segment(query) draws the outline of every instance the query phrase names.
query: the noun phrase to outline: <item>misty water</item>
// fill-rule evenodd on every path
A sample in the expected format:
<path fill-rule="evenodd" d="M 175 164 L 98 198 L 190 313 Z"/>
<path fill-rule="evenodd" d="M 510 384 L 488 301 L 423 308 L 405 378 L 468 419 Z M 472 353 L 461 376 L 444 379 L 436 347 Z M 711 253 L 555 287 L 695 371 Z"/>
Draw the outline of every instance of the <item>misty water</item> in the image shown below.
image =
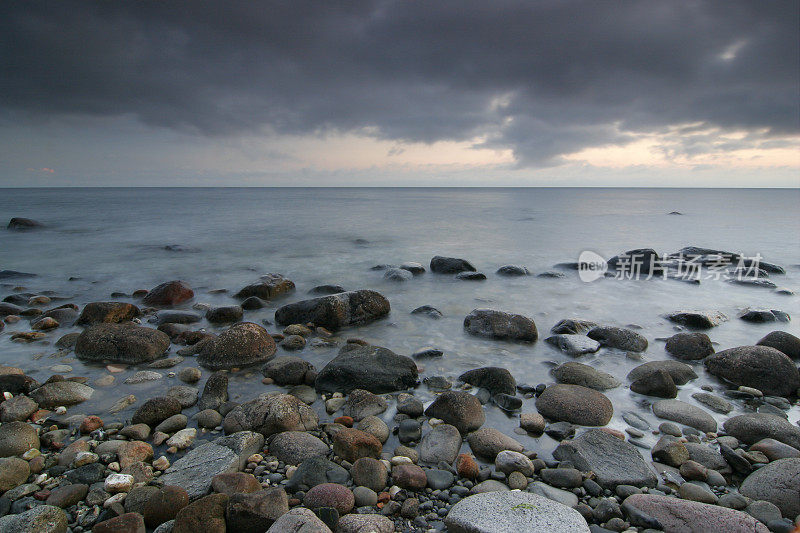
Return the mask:
<path fill-rule="evenodd" d="M 407 356 L 428 345 L 443 350 L 443 358 L 418 361 L 424 368 L 420 377 L 447 376 L 454 380 L 463 371 L 483 366 L 507 367 L 520 384 L 552 383 L 549 371 L 556 363 L 577 360 L 616 376 L 624 385 L 606 392 L 616 408 L 610 427 L 624 430 L 623 411 L 636 410 L 656 428 L 659 422 L 648 408 L 655 399 L 630 392 L 625 375 L 641 362 L 628 358 L 624 352 L 606 349 L 575 360 L 542 341 L 554 324 L 563 318 L 582 318 L 609 325 L 638 325 L 650 343 L 643 360 L 669 359 L 660 340 L 677 332 L 663 314 L 684 309 L 719 310 L 730 319 L 708 332 L 717 350 L 754 343 L 776 328 L 800 335 L 799 323 L 750 324 L 736 318 L 745 307 L 779 309 L 796 318 L 800 313 L 799 297 L 780 294 L 771 289 L 741 286 L 718 280 L 704 280 L 698 285 L 668 279 L 580 281 L 574 271 L 558 279 L 535 277 L 557 263 L 577 261 L 580 252 L 590 250 L 607 258 L 628 249 L 650 247 L 664 254 L 692 245 L 723 249 L 761 257 L 786 268 L 786 274 L 770 277 L 778 286 L 800 291 L 800 190 L 574 189 L 159 189 L 135 189 L 5 189 L 0 195 L 0 220 L 26 216 L 46 224 L 44 229 L 22 232 L 0 231 L 0 268 L 37 274 L 35 278 L 0 280 L 0 299 L 14 292 L 19 285 L 34 293 L 49 291 L 79 305 L 111 299 L 111 292 L 131 293 L 175 278 L 189 282 L 195 290 L 195 301 L 217 306 L 238 303 L 231 295 L 266 272 L 282 273 L 296 283 L 297 291 L 258 310 L 244 312 L 247 322 L 273 321 L 276 307 L 308 297 L 307 291 L 318 284 L 337 284 L 349 289 L 371 288 L 383 293 L 392 304 L 389 318 L 338 332 L 336 339 L 357 337 Z M 69 364 L 72 376 L 88 376 L 91 382 L 107 372 L 102 365 L 87 365 L 53 347 L 59 336 L 81 329 L 63 326 L 32 344 L 11 342 L 11 333 L 30 328 L 26 321 L 8 325 L 0 337 L 0 364 L 17 366 L 41 382 L 50 377 L 52 365 Z M 463 318 L 474 308 L 490 308 L 527 315 L 535 320 L 541 340 L 530 345 L 473 338 L 463 331 Z M 485 282 L 468 282 L 429 272 L 404 283 L 387 281 L 372 266 L 415 261 L 427 266 L 433 255 L 464 257 L 489 277 Z M 143 399 L 165 392 L 175 378 L 135 385 L 121 383 L 138 369 L 129 367 L 110 388 L 97 387 L 92 400 L 69 409 L 68 413 L 104 414 L 122 395 L 135 394 L 140 402 L 116 416 L 126 420 Z M 528 448 L 546 454 L 555 444 L 550 438 L 513 434 L 519 420 L 488 404 L 486 425 L 513 435 Z M 262 385 L 258 367 L 231 374 L 231 399 L 242 401 L 281 387 Z M 694 363 L 699 378 L 681 387 L 678 398 L 698 406 L 691 394 L 710 384 L 720 396 L 728 387 Z M 321 369 L 339 350 L 308 346 L 298 354 Z M 523 264 L 535 275 L 521 278 L 502 278 L 494 273 L 503 264 Z M 412 309 L 428 304 L 445 314 L 441 321 L 410 315 Z M 732 415 L 753 409 L 741 399 L 730 399 L 736 406 Z M 414 392 L 427 403 L 434 395 L 423 384 Z M 535 411 L 534 399 L 525 399 L 522 412 Z M 795 405 L 788 414 L 791 422 L 800 419 L 800 409 Z M 197 325 L 217 332 L 223 329 L 203 322 Z M 174 370 L 197 363 L 191 356 Z M 644 443 L 652 444 L 656 437 L 645 434 Z M 711 412 L 720 424 L 727 417 Z M 383 417 L 391 424 L 391 409 Z"/>

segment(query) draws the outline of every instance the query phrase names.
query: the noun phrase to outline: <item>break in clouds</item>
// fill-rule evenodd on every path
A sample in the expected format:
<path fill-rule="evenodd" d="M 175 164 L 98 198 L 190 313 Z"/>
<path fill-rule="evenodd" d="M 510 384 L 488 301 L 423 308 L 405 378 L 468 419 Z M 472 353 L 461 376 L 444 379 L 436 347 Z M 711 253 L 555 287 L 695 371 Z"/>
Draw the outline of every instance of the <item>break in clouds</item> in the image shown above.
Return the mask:
<path fill-rule="evenodd" d="M 480 140 L 487 147 L 511 149 L 521 167 L 556 164 L 561 156 L 588 147 L 630 141 L 639 132 L 657 133 L 677 124 L 747 133 L 731 149 L 798 132 L 798 2 L 724 1 L 692 2 L 502 1 L 486 2 L 370 1 L 334 2 L 4 2 L 0 8 L 0 64 L 4 75 L 0 88 L 3 117 L 17 122 L 69 116 L 133 116 L 147 125 L 193 132 L 212 137 L 264 131 L 280 134 L 357 133 L 395 141 Z M 687 154 L 704 147 L 686 146 Z"/>

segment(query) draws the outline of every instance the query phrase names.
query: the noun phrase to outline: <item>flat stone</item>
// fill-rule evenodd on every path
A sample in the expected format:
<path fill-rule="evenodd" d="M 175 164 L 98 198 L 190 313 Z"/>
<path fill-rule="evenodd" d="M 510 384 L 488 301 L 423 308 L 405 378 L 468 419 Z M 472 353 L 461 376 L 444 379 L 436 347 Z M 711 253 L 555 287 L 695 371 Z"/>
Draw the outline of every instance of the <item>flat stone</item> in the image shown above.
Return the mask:
<path fill-rule="evenodd" d="M 657 417 L 686 425 L 705 432 L 715 432 L 717 429 L 717 423 L 711 415 L 698 407 L 692 405 L 678 400 L 661 400 L 654 403 L 652 407 L 654 413 Z"/>
<path fill-rule="evenodd" d="M 746 444 L 752 444 L 764 438 L 772 438 L 800 450 L 800 428 L 792 424 L 782 417 L 770 414 L 750 413 L 729 418 L 723 425 L 725 431 Z"/>
<path fill-rule="evenodd" d="M 560 383 L 578 385 L 600 391 L 616 388 L 621 385 L 620 381 L 608 373 L 600 371 L 588 365 L 576 362 L 567 362 L 553 369 L 551 372 L 554 378 Z"/>
<path fill-rule="evenodd" d="M 584 335 L 572 334 L 558 334 L 546 338 L 545 341 L 568 355 L 574 356 L 578 356 L 596 352 L 601 348 L 601 343 Z"/>
<path fill-rule="evenodd" d="M 529 342 L 537 341 L 538 333 L 534 321 L 522 315 L 487 309 L 475 309 L 464 319 L 464 329 L 472 335 L 502 340 Z"/>
<path fill-rule="evenodd" d="M 659 521 L 665 531 L 681 533 L 769 533 L 768 528 L 746 513 L 715 505 L 651 494 L 634 494 L 625 499 L 624 505 L 629 505 Z"/>

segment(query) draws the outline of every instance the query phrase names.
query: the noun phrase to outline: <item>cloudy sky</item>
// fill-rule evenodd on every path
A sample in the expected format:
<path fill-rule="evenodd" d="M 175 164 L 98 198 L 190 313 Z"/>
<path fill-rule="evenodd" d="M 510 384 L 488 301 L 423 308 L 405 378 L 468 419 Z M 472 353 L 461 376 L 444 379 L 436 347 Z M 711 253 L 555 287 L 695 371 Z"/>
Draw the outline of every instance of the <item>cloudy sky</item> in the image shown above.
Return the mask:
<path fill-rule="evenodd" d="M 799 0 L 650 1 L 506 0 L 478 1 L 380 0 L 261 2 L 100 2 L 55 1 L 0 2 L 0 186 L 141 185 L 331 185 L 800 186 L 800 113 Z"/>

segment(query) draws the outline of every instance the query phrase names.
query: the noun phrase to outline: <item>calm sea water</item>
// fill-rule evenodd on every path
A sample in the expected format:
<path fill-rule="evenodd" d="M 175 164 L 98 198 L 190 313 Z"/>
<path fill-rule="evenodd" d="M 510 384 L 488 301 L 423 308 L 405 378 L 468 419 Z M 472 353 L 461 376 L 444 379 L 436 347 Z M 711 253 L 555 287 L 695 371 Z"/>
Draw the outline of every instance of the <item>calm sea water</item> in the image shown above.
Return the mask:
<path fill-rule="evenodd" d="M 388 319 L 342 332 L 339 337 L 356 336 L 406 355 L 432 345 L 445 351 L 442 360 L 424 361 L 424 375 L 456 376 L 468 369 L 489 365 L 509 367 L 519 383 L 549 382 L 552 363 L 572 360 L 544 342 L 522 345 L 478 339 L 462 332 L 463 317 L 475 308 L 487 307 L 524 314 L 535 319 L 542 337 L 561 318 L 583 318 L 610 325 L 639 325 L 650 343 L 645 360 L 667 359 L 661 339 L 676 332 L 663 314 L 681 309 L 719 309 L 732 319 L 708 333 L 719 349 L 754 343 L 774 328 L 800 335 L 799 322 L 756 325 L 740 321 L 736 315 L 746 307 L 779 309 L 800 317 L 799 297 L 711 280 L 692 285 L 672 280 L 628 281 L 608 279 L 583 284 L 574 272 L 561 279 L 497 277 L 493 272 L 507 263 L 523 264 L 535 274 L 551 269 L 555 263 L 573 261 L 586 249 L 608 257 L 628 249 L 650 247 L 666 254 L 689 244 L 759 255 L 786 268 L 786 275 L 772 275 L 778 285 L 800 292 L 800 190 L 594 189 L 356 189 L 134 188 L 130 189 L 0 189 L 0 222 L 19 215 L 46 223 L 46 229 L 28 232 L 0 231 L 0 268 L 36 273 L 38 277 L 0 285 L 0 295 L 5 296 L 19 283 L 32 292 L 51 290 L 79 304 L 108 299 L 113 291 L 131 292 L 173 279 L 185 279 L 196 289 L 195 301 L 218 305 L 235 303 L 229 294 L 209 294 L 214 288 L 235 291 L 268 271 L 282 273 L 297 283 L 297 292 L 245 317 L 251 321 L 271 320 L 278 305 L 301 299 L 315 285 L 332 282 L 348 289 L 373 288 L 387 296 L 393 309 Z M 52 342 L 72 328 L 60 328 L 46 341 L 27 345 L 10 342 L 8 331 L 25 329 L 23 324 L 9 325 L 0 337 L 0 364 L 18 365 L 40 380 L 47 379 L 54 364 L 68 363 L 76 375 L 100 376 L 106 371 L 57 354 Z M 405 283 L 385 281 L 372 265 L 416 261 L 427 265 L 433 255 L 464 257 L 489 276 L 485 282 L 466 282 L 428 273 Z M 113 388 L 97 390 L 94 398 L 69 412 L 102 412 L 118 398 L 131 392 L 141 399 L 166 389 L 174 381 L 122 386 L 123 373 Z M 607 392 L 617 411 L 610 426 L 623 429 L 622 411 L 639 410 L 657 427 L 646 398 L 623 387 Z M 626 384 L 625 374 L 637 364 L 620 352 L 605 350 L 578 360 L 613 374 Z M 246 400 L 266 390 L 257 371 L 233 375 L 234 399 Z M 681 388 L 679 398 L 694 404 L 691 394 L 707 383 L 721 393 L 726 387 L 698 367 L 699 379 Z M 487 405 L 488 425 L 512 432 L 518 421 Z M 307 348 L 300 354 L 321 368 L 338 350 Z M 439 308 L 446 317 L 436 321 L 409 315 L 409 311 L 425 303 Z M 516 435 L 529 449 L 550 449 L 553 441 Z M 416 392 L 427 401 L 431 396 L 424 385 Z M 534 411 L 533 400 L 526 400 L 522 411 Z M 800 416 L 797 405 L 788 415 L 795 422 Z M 736 413 L 749 408 L 738 402 Z M 164 249 L 177 244 L 180 251 Z"/>

